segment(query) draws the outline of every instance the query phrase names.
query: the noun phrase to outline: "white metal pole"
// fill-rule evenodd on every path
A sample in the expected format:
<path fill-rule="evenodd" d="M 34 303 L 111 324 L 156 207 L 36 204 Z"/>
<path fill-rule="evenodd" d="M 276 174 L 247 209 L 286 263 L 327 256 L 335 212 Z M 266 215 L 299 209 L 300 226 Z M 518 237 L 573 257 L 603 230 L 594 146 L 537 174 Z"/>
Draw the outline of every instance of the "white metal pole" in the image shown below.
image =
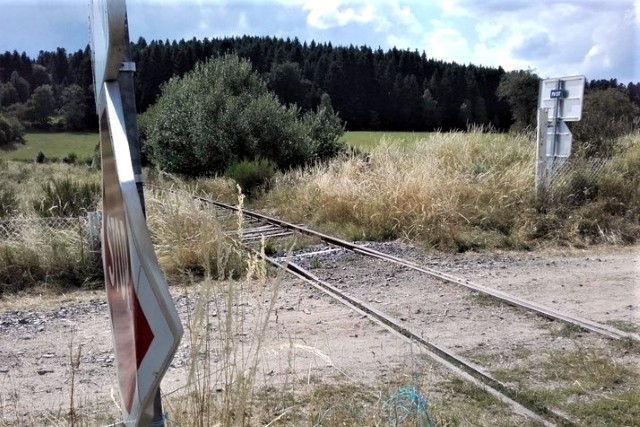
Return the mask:
<path fill-rule="evenodd" d="M 536 155 L 535 188 L 536 198 L 539 202 L 543 200 L 547 182 L 546 176 L 547 170 L 547 138 L 548 116 L 548 108 L 539 108 L 537 116 L 537 134 Z"/>

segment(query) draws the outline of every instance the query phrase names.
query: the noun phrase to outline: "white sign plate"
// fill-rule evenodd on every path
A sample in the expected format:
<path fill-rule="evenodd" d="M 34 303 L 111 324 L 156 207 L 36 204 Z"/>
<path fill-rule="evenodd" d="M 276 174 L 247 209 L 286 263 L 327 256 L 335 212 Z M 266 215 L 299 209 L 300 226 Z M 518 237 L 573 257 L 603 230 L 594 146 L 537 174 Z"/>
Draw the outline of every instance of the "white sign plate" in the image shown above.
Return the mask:
<path fill-rule="evenodd" d="M 565 121 L 577 121 L 581 120 L 584 89 L 586 78 L 583 76 L 573 76 L 571 77 L 554 78 L 544 80 L 540 83 L 538 108 L 549 108 L 549 119 L 551 122 L 555 118 Z M 559 106 L 556 117 L 556 105 Z"/>
<path fill-rule="evenodd" d="M 124 123 L 124 118 L 118 82 L 106 82 L 103 89 L 106 103 L 105 112 L 100 116 L 103 183 L 103 259 L 107 297 L 109 305 L 123 414 L 127 426 L 148 426 L 154 417 L 153 402 L 161 381 L 174 355 L 183 333 L 183 329 L 156 258 L 142 209 L 135 181 Z"/>
<path fill-rule="evenodd" d="M 554 145 L 554 127 L 551 123 L 547 128 L 547 140 L 546 155 L 550 157 L 569 157 L 571 153 L 572 135 L 566 123 L 559 121 L 555 130 L 556 139 Z"/>
<path fill-rule="evenodd" d="M 125 52 L 126 29 L 126 6 L 124 0 L 91 0 L 91 29 L 96 107 L 100 122 L 103 186 L 103 239 L 102 250 L 106 290 L 110 316 L 124 424 L 128 426 L 149 426 L 155 416 L 153 404 L 162 379 L 174 355 L 183 333 L 182 327 L 166 283 L 159 268 L 146 223 L 134 176 L 118 79 Z"/>

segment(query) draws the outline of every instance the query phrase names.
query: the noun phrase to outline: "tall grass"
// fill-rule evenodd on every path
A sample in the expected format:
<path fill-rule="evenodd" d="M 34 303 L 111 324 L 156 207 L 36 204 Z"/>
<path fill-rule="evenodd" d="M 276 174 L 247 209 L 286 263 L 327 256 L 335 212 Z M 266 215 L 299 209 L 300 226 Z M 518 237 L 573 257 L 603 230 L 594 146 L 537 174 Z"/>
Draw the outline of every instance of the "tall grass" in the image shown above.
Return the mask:
<path fill-rule="evenodd" d="M 273 195 L 274 204 L 285 215 L 299 219 L 311 214 L 313 222 L 341 230 L 353 239 L 382 239 L 405 238 L 421 240 L 432 246 L 444 249 L 456 249 L 465 245 L 479 246 L 496 245 L 518 232 L 513 213 L 530 206 L 533 195 L 533 149 L 531 141 L 519 136 L 512 139 L 492 138 L 479 132 L 470 134 L 454 133 L 437 133 L 407 149 L 385 140 L 366 156 L 355 156 L 307 171 L 290 174 L 281 180 Z"/>
<path fill-rule="evenodd" d="M 0 161 L 0 188 L 14 188 L 16 196 L 16 203 L 14 215 L 32 216 L 37 214 L 33 207 L 46 198 L 44 188 L 49 187 L 56 187 L 55 183 L 61 183 L 61 189 L 72 198 L 77 195 L 73 193 L 78 186 L 86 186 L 91 188 L 93 195 L 99 189 L 100 181 L 100 171 L 89 167 L 58 163 L 44 164 L 28 163 L 9 161 Z M 77 184 L 76 188 L 64 189 L 63 181 L 68 181 L 72 185 Z M 94 199 L 91 209 L 95 210 L 97 201 Z"/>
<path fill-rule="evenodd" d="M 160 265 L 169 276 L 179 276 L 187 274 L 216 278 L 239 277 L 245 270 L 246 266 L 241 253 L 236 250 L 223 229 L 224 223 L 215 219 L 216 213 L 211 207 L 191 198 L 188 194 L 162 192 L 162 193 L 146 193 L 147 220 Z"/>
<path fill-rule="evenodd" d="M 461 251 L 485 248 L 527 248 L 537 244 L 549 242 L 580 245 L 605 241 L 634 241 L 640 234 L 638 223 L 640 203 L 637 195 L 640 178 L 637 172 L 640 137 L 632 136 L 620 142 L 620 151 L 607 164 L 605 171 L 596 178 L 600 191 L 597 196 L 578 207 L 559 203 L 542 207 L 536 202 L 534 192 L 534 139 L 525 135 L 500 135 L 472 132 L 468 133 L 435 133 L 409 147 L 402 146 L 391 140 L 383 141 L 366 155 L 353 156 L 307 170 L 292 172 L 279 179 L 270 197 L 272 207 L 282 215 L 342 233 L 350 238 L 379 240 L 401 238 L 416 240 L 434 248 L 450 251 Z"/>
<path fill-rule="evenodd" d="M 82 182 L 74 180 L 70 177 L 58 179 L 52 179 L 48 181 L 41 186 L 42 192 L 42 198 L 33 200 L 33 207 L 37 214 L 44 217 L 76 217 L 85 215 L 90 211 L 94 211 L 99 198 L 101 195 L 101 186 L 96 182 Z"/>
<path fill-rule="evenodd" d="M 21 225 L 7 223 L 0 237 L 0 294 L 20 291 L 39 286 L 70 288 L 93 284 L 101 274 L 101 263 L 99 257 L 89 251 L 86 224 L 79 222 L 69 227 L 54 227 L 52 222 L 37 217 L 61 215 L 83 216 L 87 210 L 95 210 L 99 193 L 99 176 L 97 171 L 84 167 L 59 164 L 33 164 L 4 161 L 0 163 L 0 217 L 7 221 L 17 219 Z M 5 228 L 12 232 L 5 234 Z"/>
<path fill-rule="evenodd" d="M 38 222 L 25 222 L 18 239 L 0 240 L 0 295 L 22 291 L 33 287 L 44 286 L 65 289 L 84 286 L 93 286 L 102 276 L 101 263 L 100 258 L 91 253 L 87 243 L 86 230 L 83 224 L 78 223 L 78 227 L 59 229 L 55 229 Z"/>
<path fill-rule="evenodd" d="M 270 317 L 274 310 L 281 279 L 268 280 L 263 238 L 260 253 L 250 255 L 240 244 L 244 223 L 240 211 L 235 220 L 237 234 L 228 235 L 222 232 L 221 224 L 207 207 L 185 196 L 172 194 L 168 204 L 166 198 L 160 203 L 154 198 L 150 205 L 150 221 L 156 225 L 157 250 L 161 265 L 169 272 L 202 269 L 206 279 L 194 287 L 185 287 L 185 292 L 193 301 L 193 310 L 188 312 L 187 327 L 190 352 L 190 368 L 185 392 L 167 403 L 173 413 L 179 414 L 175 420 L 183 426 L 232 425 L 252 425 L 253 411 L 258 367 Z M 244 195 L 238 194 L 238 205 L 242 208 Z M 243 276 L 241 281 L 228 280 L 233 276 Z M 257 297 L 258 305 L 250 304 L 249 300 Z M 212 313 L 216 321 L 211 320 Z"/>

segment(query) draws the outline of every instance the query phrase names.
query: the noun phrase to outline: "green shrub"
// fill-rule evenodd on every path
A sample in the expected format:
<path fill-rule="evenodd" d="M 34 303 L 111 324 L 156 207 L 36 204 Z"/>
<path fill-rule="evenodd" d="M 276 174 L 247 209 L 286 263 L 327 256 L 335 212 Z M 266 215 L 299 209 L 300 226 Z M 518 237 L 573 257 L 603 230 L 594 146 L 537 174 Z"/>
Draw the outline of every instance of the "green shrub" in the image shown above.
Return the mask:
<path fill-rule="evenodd" d="M 582 119 L 571 126 L 574 139 L 574 150 L 576 155 L 582 157 L 611 157 L 615 152 L 617 139 L 629 133 L 638 128 L 638 121 L 640 117 L 640 109 L 630 99 L 628 95 L 618 88 L 611 88 L 606 90 L 589 92 L 585 94 L 584 103 L 584 111 Z"/>
<path fill-rule="evenodd" d="M 93 210 L 100 196 L 100 185 L 93 182 L 77 182 L 68 177 L 60 179 L 53 179 L 42 185 L 42 190 L 44 194 L 42 199 L 33 201 L 34 210 L 41 216 L 46 217 L 75 217 L 83 215 L 88 211 Z"/>
<path fill-rule="evenodd" d="M 20 122 L 15 118 L 10 116 L 6 116 L 0 115 L 0 145 L 5 145 L 14 142 L 22 142 L 24 134 L 24 128 Z"/>
<path fill-rule="evenodd" d="M 313 160 L 324 161 L 332 158 L 347 151 L 347 145 L 340 140 L 344 132 L 344 124 L 333 110 L 329 96 L 326 93 L 321 96 L 321 104 L 316 112 L 309 112 L 304 115 L 303 120 L 303 126 L 309 134 L 312 144 Z"/>
<path fill-rule="evenodd" d="M 225 172 L 225 176 L 233 179 L 241 188 L 244 194 L 251 195 L 255 194 L 259 189 L 267 189 L 270 181 L 276 173 L 277 165 L 272 161 L 265 159 L 259 159 L 252 161 L 242 161 L 233 163 Z"/>
<path fill-rule="evenodd" d="M 42 151 L 39 151 L 36 156 L 35 161 L 36 163 L 40 164 L 44 163 L 47 159 L 45 155 Z"/>
<path fill-rule="evenodd" d="M 604 206 L 608 214 L 622 216 L 630 219 L 640 217 L 640 138 L 636 136 L 621 139 L 618 143 L 619 153 L 609 160 L 598 178 L 599 197 L 605 204 Z"/>
<path fill-rule="evenodd" d="M 75 164 L 77 160 L 77 154 L 73 152 L 72 152 L 63 158 L 63 162 L 67 164 Z"/>
<path fill-rule="evenodd" d="M 250 63 L 235 56 L 225 56 L 197 66 L 194 70 L 183 77 L 172 79 L 163 86 L 158 102 L 140 117 L 140 136 L 144 146 L 144 153 L 158 166 L 165 171 L 190 176 L 210 176 L 222 174 L 232 163 L 245 159 L 262 158 L 273 161 L 279 168 L 284 169 L 312 162 L 318 157 L 324 158 L 339 151 L 338 147 L 345 145 L 340 139 L 343 129 L 336 115 L 325 110 L 307 113 L 305 118 L 300 118 L 300 110 L 295 106 L 286 107 L 281 105 L 275 95 L 267 90 L 266 84 L 258 74 L 253 71 Z"/>

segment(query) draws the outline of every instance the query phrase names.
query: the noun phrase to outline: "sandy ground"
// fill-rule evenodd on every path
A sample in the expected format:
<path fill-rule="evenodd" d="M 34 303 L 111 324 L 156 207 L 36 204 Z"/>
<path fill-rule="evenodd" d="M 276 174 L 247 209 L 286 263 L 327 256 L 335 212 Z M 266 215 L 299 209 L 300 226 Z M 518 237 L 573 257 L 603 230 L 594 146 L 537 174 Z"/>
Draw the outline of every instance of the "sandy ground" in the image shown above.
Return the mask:
<path fill-rule="evenodd" d="M 102 292 L 82 292 L 61 296 L 4 297 L 0 302 L 0 425 L 29 425 L 63 417 L 72 403 L 86 412 L 96 411 L 117 419 L 118 396 L 107 308 Z M 490 370 L 511 368 L 522 362 L 523 354 L 536 354 L 585 348 L 614 357 L 617 363 L 640 367 L 638 356 L 612 347 L 610 341 L 585 332 L 567 336 L 557 332 L 563 326 L 502 304 L 492 303 L 464 289 L 407 269 L 339 251 L 321 255 L 301 257 L 297 261 L 346 292 L 384 311 L 427 339 L 470 357 Z M 451 376 L 436 364 L 425 362 L 421 349 L 309 286 L 287 277 L 277 281 L 279 289 L 258 356 L 258 384 L 311 384 L 317 380 L 345 379 L 355 384 L 375 384 L 396 382 L 399 375 L 420 375 L 422 382 L 432 385 L 430 398 L 438 400 L 437 384 Z M 640 252 L 638 247 L 553 250 L 533 253 L 505 253 L 445 255 L 424 253 L 407 244 L 375 244 L 377 249 L 414 260 L 424 265 L 555 308 L 635 332 L 640 324 Z M 219 337 L 224 327 L 222 321 L 228 308 L 246 316 L 242 329 L 233 330 L 234 343 L 245 351 L 251 348 L 260 319 L 272 301 L 271 282 L 264 287 L 250 284 L 233 284 L 244 292 L 231 308 L 221 303 L 224 285 L 217 283 L 218 303 L 211 303 L 207 322 L 213 339 L 208 358 L 215 372 L 224 357 Z M 190 318 L 197 300 L 197 286 L 171 287 L 185 328 L 185 337 L 162 385 L 163 394 L 174 396 L 184 392 L 192 355 Z M 531 377 L 531 387 L 541 380 Z"/>

